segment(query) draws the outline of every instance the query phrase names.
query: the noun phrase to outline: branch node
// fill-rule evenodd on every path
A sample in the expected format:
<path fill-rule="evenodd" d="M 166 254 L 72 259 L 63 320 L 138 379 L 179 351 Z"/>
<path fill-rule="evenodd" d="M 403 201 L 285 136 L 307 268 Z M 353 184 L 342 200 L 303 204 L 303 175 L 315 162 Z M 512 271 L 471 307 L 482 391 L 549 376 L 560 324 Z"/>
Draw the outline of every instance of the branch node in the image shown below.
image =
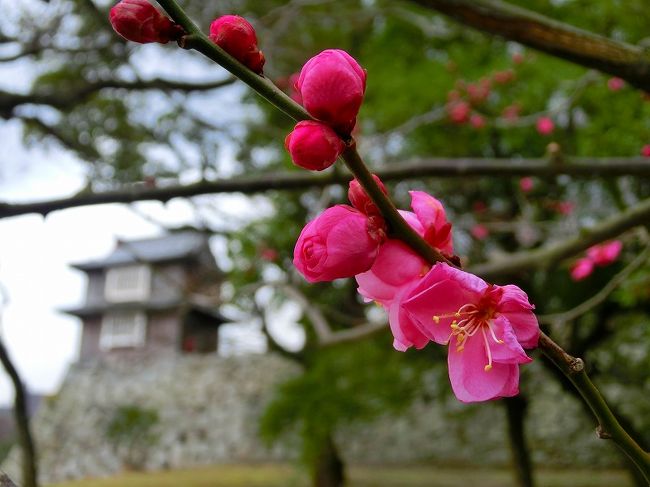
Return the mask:
<path fill-rule="evenodd" d="M 571 374 L 576 374 L 582 372 L 584 369 L 584 363 L 582 359 L 578 358 L 573 358 L 569 364 L 569 367 Z"/>
<path fill-rule="evenodd" d="M 612 435 L 604 429 L 602 425 L 598 425 L 596 429 L 596 434 L 599 439 L 611 439 Z"/>

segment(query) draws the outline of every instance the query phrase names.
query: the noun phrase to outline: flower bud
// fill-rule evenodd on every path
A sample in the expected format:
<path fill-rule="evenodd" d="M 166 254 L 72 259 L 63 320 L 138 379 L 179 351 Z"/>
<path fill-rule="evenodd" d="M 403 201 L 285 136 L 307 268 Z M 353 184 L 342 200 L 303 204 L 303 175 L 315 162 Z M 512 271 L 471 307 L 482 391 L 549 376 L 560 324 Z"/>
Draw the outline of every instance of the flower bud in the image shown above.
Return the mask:
<path fill-rule="evenodd" d="M 332 128 L 322 123 L 314 121 L 301 121 L 296 125 L 294 129 L 285 139 L 285 146 L 289 153 L 295 165 L 310 170 L 322 171 L 332 165 L 343 151 L 345 147 L 344 143 Z"/>
<path fill-rule="evenodd" d="M 337 205 L 326 210 L 303 228 L 294 249 L 294 265 L 309 282 L 331 281 L 338 278 L 351 277 L 366 271 L 372 266 L 385 233 L 377 230 L 374 225 L 383 224 L 383 221 L 372 221 L 354 208 L 344 205 Z"/>
<path fill-rule="evenodd" d="M 361 212 L 369 216 L 380 216 L 381 212 L 373 202 L 356 178 L 349 182 L 348 198 L 352 205 Z M 389 194 L 379 177 L 373 174 L 373 178 L 384 194 Z"/>
<path fill-rule="evenodd" d="M 109 16 L 110 22 L 114 30 L 121 36 L 127 40 L 140 43 L 150 43 L 154 42 L 163 43 L 178 39 L 184 33 L 183 29 L 146 0 L 123 0 L 111 8 Z"/>
<path fill-rule="evenodd" d="M 256 33 L 253 27 L 247 20 L 242 17 L 234 15 L 226 15 L 216 19 L 211 23 L 209 36 L 212 41 L 240 62 L 256 73 L 260 74 L 262 73 L 265 60 L 263 53 L 258 49 Z"/>
<path fill-rule="evenodd" d="M 342 50 L 330 49 L 324 51 L 313 57 L 303 66 L 295 86 L 302 98 L 303 105 L 312 116 L 330 125 L 336 130 L 344 134 L 350 134 L 356 123 L 356 118 L 364 96 L 366 84 L 366 72 L 349 54 Z"/>

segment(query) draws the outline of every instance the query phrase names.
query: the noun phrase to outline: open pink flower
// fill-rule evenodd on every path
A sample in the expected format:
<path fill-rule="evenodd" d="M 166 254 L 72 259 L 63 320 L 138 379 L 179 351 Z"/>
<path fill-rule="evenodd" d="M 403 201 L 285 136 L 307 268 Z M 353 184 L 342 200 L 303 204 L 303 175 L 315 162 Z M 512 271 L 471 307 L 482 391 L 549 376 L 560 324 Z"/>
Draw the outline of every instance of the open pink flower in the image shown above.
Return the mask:
<path fill-rule="evenodd" d="M 316 118 L 330 125 L 336 130 L 349 135 L 356 124 L 356 118 L 364 97 L 366 85 L 366 73 L 352 56 L 343 50 L 335 49 L 328 49 L 311 58 L 302 68 L 295 86 L 302 99 L 302 103 L 308 112 Z"/>
<path fill-rule="evenodd" d="M 337 205 L 326 210 L 304 227 L 294 249 L 294 264 L 300 273 L 310 282 L 331 281 L 338 278 L 350 277 L 369 270 L 377 255 L 380 243 L 385 239 L 385 228 L 383 220 L 377 217 L 369 218 L 350 206 L 344 205 Z"/>
<path fill-rule="evenodd" d="M 518 393 L 519 365 L 531 361 L 522 348 L 536 348 L 539 336 L 539 326 L 528 298 L 521 289 L 513 285 L 502 286 L 490 285 L 478 277 L 438 262 L 429 272 L 404 298 L 402 308 L 425 336 L 439 344 L 449 344 L 448 366 L 452 388 L 458 399 L 464 402 L 473 402 L 513 396 Z"/>
<path fill-rule="evenodd" d="M 425 346 L 429 340 L 418 328 L 401 307 L 402 300 L 429 270 L 429 265 L 417 254 L 400 240 L 389 239 L 381 246 L 375 261 L 370 270 L 356 276 L 359 293 L 370 301 L 375 301 L 383 306 L 388 312 L 390 325 L 394 338 L 393 346 L 400 351 L 404 351 L 412 346 L 419 349 Z M 451 225 L 447 220 L 443 206 L 436 198 L 421 191 L 411 191 L 413 212 L 399 211 L 407 223 L 431 245 L 448 254 L 453 254 L 453 247 L 451 239 Z"/>

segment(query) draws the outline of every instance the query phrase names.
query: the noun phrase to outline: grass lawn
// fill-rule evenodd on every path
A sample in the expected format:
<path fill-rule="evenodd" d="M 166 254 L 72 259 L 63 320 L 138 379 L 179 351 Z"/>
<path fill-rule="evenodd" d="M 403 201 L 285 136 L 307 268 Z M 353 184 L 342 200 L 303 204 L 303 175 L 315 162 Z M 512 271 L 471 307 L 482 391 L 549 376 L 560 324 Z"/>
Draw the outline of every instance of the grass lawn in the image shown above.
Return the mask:
<path fill-rule="evenodd" d="M 305 473 L 289 465 L 222 465 L 210 467 L 184 470 L 141 473 L 126 473 L 115 477 L 102 479 L 93 479 L 57 484 L 52 487 L 309 487 Z M 510 470 L 437 467 L 367 467 L 352 467 L 349 471 L 349 487 L 515 487 Z M 537 472 L 537 487 L 633 487 L 624 471 L 596 470 L 549 470 Z"/>

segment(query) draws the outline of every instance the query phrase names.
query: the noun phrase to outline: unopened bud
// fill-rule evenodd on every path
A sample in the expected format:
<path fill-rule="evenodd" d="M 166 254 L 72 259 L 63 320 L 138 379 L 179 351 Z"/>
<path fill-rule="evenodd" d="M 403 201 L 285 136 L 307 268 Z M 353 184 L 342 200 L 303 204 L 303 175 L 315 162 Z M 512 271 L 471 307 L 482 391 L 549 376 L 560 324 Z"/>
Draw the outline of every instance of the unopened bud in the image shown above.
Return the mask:
<path fill-rule="evenodd" d="M 111 8 L 109 16 L 110 22 L 114 30 L 121 36 L 127 40 L 140 43 L 166 43 L 172 40 L 176 40 L 184 34 L 184 30 L 146 0 L 123 0 Z"/>
<path fill-rule="evenodd" d="M 353 206 L 360 211 L 368 216 L 381 215 L 380 211 L 370 198 L 356 178 L 349 182 L 348 198 Z M 373 174 L 373 178 L 384 194 L 389 194 L 379 177 Z"/>
<path fill-rule="evenodd" d="M 240 62 L 256 73 L 262 74 L 265 61 L 263 53 L 259 49 L 257 43 L 257 37 L 254 28 L 247 20 L 242 17 L 234 15 L 225 15 L 214 20 L 210 26 L 210 39 L 216 44 Z"/>
<path fill-rule="evenodd" d="M 336 160 L 345 148 L 345 144 L 332 128 L 322 123 L 314 121 L 301 121 L 296 125 L 294 129 L 285 139 L 285 146 L 291 156 L 292 160 L 297 166 L 310 170 L 321 171 L 331 166 Z"/>
<path fill-rule="evenodd" d="M 302 97 L 302 104 L 310 114 L 328 124 L 338 131 L 344 134 L 350 134 L 356 123 L 356 118 L 364 96 L 366 85 L 366 73 L 352 56 L 343 50 L 333 49 L 328 49 L 311 58 L 303 67 L 296 82 L 295 87 Z"/>

